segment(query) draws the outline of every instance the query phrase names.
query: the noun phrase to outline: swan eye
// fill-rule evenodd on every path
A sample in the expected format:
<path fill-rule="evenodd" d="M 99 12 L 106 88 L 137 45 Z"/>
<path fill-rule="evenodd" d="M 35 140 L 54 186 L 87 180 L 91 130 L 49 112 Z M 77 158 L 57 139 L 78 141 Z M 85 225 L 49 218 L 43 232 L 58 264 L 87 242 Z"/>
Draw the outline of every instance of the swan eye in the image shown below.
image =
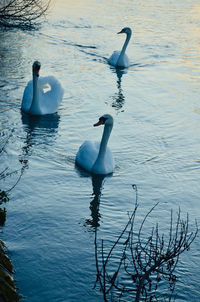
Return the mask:
<path fill-rule="evenodd" d="M 101 122 L 104 124 L 107 119 L 108 118 L 102 117 L 100 117 L 99 120 Z"/>

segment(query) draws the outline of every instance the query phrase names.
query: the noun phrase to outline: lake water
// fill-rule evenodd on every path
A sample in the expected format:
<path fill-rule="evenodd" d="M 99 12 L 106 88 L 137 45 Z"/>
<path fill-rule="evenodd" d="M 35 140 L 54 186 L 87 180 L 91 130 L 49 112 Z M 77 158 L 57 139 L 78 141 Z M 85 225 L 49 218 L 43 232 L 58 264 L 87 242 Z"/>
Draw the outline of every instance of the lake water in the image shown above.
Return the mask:
<path fill-rule="evenodd" d="M 0 54 L 1 58 L 0 77 L 1 92 L 0 101 L 0 119 L 6 135 L 14 130 L 1 160 L 4 167 L 8 166 L 10 171 L 19 170 L 1 184 L 4 189 L 9 189 L 23 171 L 19 184 L 10 193 L 10 201 L 6 204 L 7 214 L 6 224 L 2 229 L 1 238 L 5 241 L 16 272 L 15 277 L 19 291 L 24 297 L 23 301 L 28 302 L 104 301 L 99 288 L 93 289 L 96 276 L 94 237 L 94 229 L 96 226 L 99 240 L 103 239 L 105 246 L 110 247 L 128 221 L 127 212 L 133 210 L 135 197 L 131 184 L 136 184 L 138 189 L 139 205 L 136 224 L 140 224 L 143 217 L 154 204 L 159 201 L 158 205 L 147 222 L 149 229 L 158 222 L 163 233 L 169 229 L 170 209 L 176 214 L 180 206 L 183 219 L 188 212 L 192 231 L 195 227 L 194 222 L 200 216 L 200 142 L 199 138 L 200 118 L 199 86 L 200 74 L 200 6 L 198 0 L 176 1 L 161 0 L 139 1 L 122 0 L 118 1 L 69 1 L 59 0 L 53 2 L 46 19 L 38 31 L 23 32 L 16 30 L 0 33 Z M 85 139 L 100 140 L 103 128 L 92 126 L 103 113 L 113 114 L 114 126 L 109 142 L 115 162 L 115 168 L 112 176 L 104 178 L 101 185 L 102 193 L 96 206 L 92 202 L 98 189 L 90 176 L 78 170 L 75 166 L 75 155 L 80 145 Z M 24 88 L 32 75 L 32 62 L 37 59 L 41 62 L 40 76 L 52 74 L 58 78 L 65 90 L 63 101 L 56 115 L 40 119 L 29 119 L 21 114 L 20 107 Z M 199 262 L 200 245 L 198 236 L 193 243 L 190 250 L 181 256 L 177 269 L 178 281 L 176 285 L 177 302 L 200 301 L 199 283 L 200 285 Z M 106 60 L 114 50 L 121 49 L 125 36 L 115 34 L 126 26 L 132 27 L 133 34 L 127 50 L 132 65 L 126 70 L 120 73 L 109 66 Z"/>

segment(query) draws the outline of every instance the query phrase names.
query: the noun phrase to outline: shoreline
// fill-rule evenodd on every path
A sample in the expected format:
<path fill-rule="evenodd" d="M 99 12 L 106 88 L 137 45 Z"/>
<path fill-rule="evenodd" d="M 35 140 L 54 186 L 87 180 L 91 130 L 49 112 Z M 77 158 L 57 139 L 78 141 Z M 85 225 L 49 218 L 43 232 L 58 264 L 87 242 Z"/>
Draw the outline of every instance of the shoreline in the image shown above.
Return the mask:
<path fill-rule="evenodd" d="M 14 281 L 13 276 L 14 272 L 12 263 L 10 259 L 6 254 L 5 245 L 5 244 L 0 238 L 0 302 L 14 302 L 19 301 L 20 297 L 20 296 L 17 292 L 17 288 Z"/>

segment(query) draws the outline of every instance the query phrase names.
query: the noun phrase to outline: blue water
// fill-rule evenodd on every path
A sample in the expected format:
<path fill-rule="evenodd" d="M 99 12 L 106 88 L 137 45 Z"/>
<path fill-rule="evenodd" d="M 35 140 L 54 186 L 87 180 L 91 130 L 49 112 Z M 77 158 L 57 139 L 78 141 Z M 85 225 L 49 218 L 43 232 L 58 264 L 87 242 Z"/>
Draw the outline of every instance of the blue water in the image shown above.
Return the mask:
<path fill-rule="evenodd" d="M 14 277 L 25 302 L 104 301 L 99 288 L 93 289 L 96 278 L 96 271 L 94 251 L 94 228 L 97 227 L 99 240 L 104 239 L 106 247 L 110 247 L 128 221 L 127 212 L 133 210 L 135 197 L 131 184 L 137 184 L 139 203 L 136 225 L 140 224 L 142 218 L 155 203 L 160 202 L 147 223 L 149 229 L 158 222 L 163 233 L 169 229 L 170 209 L 176 214 L 180 206 L 183 219 L 188 211 L 192 231 L 195 227 L 194 220 L 199 218 L 200 145 L 199 134 L 200 121 L 199 88 L 200 60 L 199 54 L 200 14 L 199 1 L 167 1 L 163 0 L 143 2 L 139 1 L 70 1 L 59 0 L 52 4 L 46 19 L 38 31 L 24 32 L 17 30 L 6 32 L 0 32 L 0 53 L 1 57 L 0 78 L 1 93 L 0 100 L 1 132 L 7 136 L 13 131 L 5 152 L 1 157 L 2 168 L 9 166 L 9 171 L 19 171 L 2 181 L 1 187 L 8 190 L 23 172 L 20 181 L 10 194 L 10 201 L 6 204 L 7 214 L 6 224 L 2 229 L 1 238 L 5 241 L 16 272 Z M 64 99 L 56 115 L 39 119 L 30 119 L 21 114 L 20 107 L 24 88 L 31 77 L 32 62 L 37 59 L 41 62 L 41 76 L 52 75 L 58 78 L 65 90 Z M 102 180 L 102 184 L 94 183 L 89 175 L 78 170 L 75 166 L 75 154 L 85 139 L 96 140 L 101 138 L 102 128 L 92 126 L 103 113 L 111 113 L 114 119 L 114 126 L 109 142 L 115 162 L 115 169 L 113 175 Z M 198 237 L 193 243 L 190 250 L 181 256 L 177 269 L 178 281 L 176 285 L 177 302 L 200 301 L 199 284 L 199 258 L 200 246 Z M 114 50 L 121 49 L 125 36 L 115 34 L 126 26 L 132 27 L 133 35 L 126 52 L 132 64 L 127 70 L 118 73 L 108 65 L 106 60 Z M 93 195 L 93 191 L 97 191 L 101 186 L 102 196 Z M 92 202 L 96 197 L 98 202 Z M 1 141 L 5 141 L 2 134 Z"/>

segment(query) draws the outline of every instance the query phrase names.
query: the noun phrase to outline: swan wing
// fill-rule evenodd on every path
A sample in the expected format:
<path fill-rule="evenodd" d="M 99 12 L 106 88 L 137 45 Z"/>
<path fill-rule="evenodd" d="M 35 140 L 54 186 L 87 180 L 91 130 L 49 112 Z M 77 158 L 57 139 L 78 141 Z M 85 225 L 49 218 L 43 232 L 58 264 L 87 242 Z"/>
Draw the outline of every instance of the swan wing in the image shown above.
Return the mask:
<path fill-rule="evenodd" d="M 119 56 L 121 52 L 119 51 L 114 51 L 113 53 L 108 60 L 108 63 L 113 66 L 116 66 Z"/>
<path fill-rule="evenodd" d="M 59 81 L 53 76 L 49 76 L 45 77 L 40 77 L 39 80 L 39 92 L 40 106 L 43 113 L 44 114 L 50 114 L 56 112 L 61 102 L 63 97 L 64 91 Z"/>
<path fill-rule="evenodd" d="M 43 115 L 44 114 L 48 114 L 55 113 L 57 110 L 61 102 L 63 97 L 64 91 L 59 81 L 53 76 L 50 76 L 46 77 L 41 77 L 38 79 L 39 83 L 39 93 L 40 107 Z M 32 103 L 33 95 L 33 80 L 30 80 L 25 88 L 23 95 L 21 107 L 22 111 L 29 112 Z M 47 89 L 47 91 L 44 90 Z"/>
<path fill-rule="evenodd" d="M 127 57 L 126 52 L 120 59 L 117 63 L 117 66 L 126 68 L 129 67 L 130 63 L 128 56 Z"/>
<path fill-rule="evenodd" d="M 90 172 L 91 172 L 93 166 L 96 160 L 99 150 L 100 143 L 98 142 L 85 141 L 80 147 L 76 155 L 76 163 L 84 169 Z"/>
<path fill-rule="evenodd" d="M 33 95 L 33 80 L 30 80 L 24 90 L 21 106 L 21 109 L 26 112 L 29 112 L 29 110 L 31 106 Z"/>
<path fill-rule="evenodd" d="M 120 59 L 120 61 L 118 61 L 121 51 L 114 51 L 110 58 L 108 59 L 108 63 L 113 66 L 117 66 L 127 68 L 130 64 L 130 62 L 128 56 L 127 57 L 126 52 Z"/>

